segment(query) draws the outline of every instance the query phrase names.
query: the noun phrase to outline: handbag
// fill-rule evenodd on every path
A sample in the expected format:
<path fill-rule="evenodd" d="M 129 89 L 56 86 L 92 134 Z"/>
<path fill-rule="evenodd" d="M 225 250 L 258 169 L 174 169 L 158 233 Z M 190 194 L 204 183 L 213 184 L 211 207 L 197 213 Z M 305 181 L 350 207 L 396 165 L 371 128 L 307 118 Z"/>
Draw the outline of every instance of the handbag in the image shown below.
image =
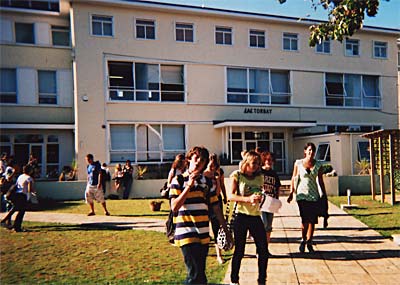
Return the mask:
<path fill-rule="evenodd" d="M 264 212 L 274 213 L 278 213 L 279 209 L 282 207 L 282 203 L 280 200 L 269 195 L 263 194 L 263 198 L 261 203 L 260 206 L 260 210 Z"/>
<path fill-rule="evenodd" d="M 227 238 L 227 234 L 224 229 L 223 227 L 220 227 L 218 231 L 217 238 L 216 237 L 217 246 L 221 249 L 226 251 L 231 250 L 234 246 L 234 239 L 232 239 L 232 242 L 228 242 Z M 230 202 L 228 202 L 225 213 L 225 219 L 227 222 L 227 227 L 230 232 L 232 237 L 233 237 L 233 229 L 234 221 L 236 217 L 236 212 L 237 204 L 235 201 L 231 219 L 229 221 L 230 207 Z"/>

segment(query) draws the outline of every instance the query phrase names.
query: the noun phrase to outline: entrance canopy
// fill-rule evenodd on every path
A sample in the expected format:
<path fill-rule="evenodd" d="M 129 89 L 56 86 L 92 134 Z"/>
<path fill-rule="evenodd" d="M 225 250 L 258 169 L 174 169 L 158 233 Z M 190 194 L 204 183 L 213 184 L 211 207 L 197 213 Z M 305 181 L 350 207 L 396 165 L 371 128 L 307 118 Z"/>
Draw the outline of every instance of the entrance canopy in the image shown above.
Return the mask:
<path fill-rule="evenodd" d="M 316 121 L 274 121 L 268 120 L 270 121 L 261 120 L 263 121 L 251 120 L 224 120 L 222 121 L 213 121 L 214 127 L 214 128 L 235 127 L 313 127 L 317 126 L 317 125 Z"/>

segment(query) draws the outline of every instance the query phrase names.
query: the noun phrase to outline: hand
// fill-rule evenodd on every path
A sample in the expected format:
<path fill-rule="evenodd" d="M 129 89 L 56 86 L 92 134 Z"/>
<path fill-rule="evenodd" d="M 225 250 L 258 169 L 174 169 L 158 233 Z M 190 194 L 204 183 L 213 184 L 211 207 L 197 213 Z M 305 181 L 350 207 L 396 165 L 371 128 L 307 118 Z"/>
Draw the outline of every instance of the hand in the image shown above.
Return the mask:
<path fill-rule="evenodd" d="M 292 200 L 293 198 L 293 192 L 290 192 L 289 196 L 288 196 L 287 201 L 289 204 Z"/>
<path fill-rule="evenodd" d="M 249 197 L 250 199 L 250 203 L 254 205 L 258 202 L 260 202 L 261 201 L 261 197 L 263 197 L 259 194 L 253 194 Z"/>
<path fill-rule="evenodd" d="M 198 174 L 193 172 L 193 174 L 192 172 L 189 176 L 189 179 L 187 183 L 187 186 L 190 188 L 194 186 L 196 181 L 199 176 Z"/>

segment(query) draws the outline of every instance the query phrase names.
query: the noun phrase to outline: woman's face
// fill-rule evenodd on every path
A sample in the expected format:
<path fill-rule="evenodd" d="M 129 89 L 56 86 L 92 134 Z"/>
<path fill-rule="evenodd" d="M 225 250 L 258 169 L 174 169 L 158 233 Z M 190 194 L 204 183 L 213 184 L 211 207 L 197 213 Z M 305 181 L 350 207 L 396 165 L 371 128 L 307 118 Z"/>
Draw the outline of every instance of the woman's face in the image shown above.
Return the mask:
<path fill-rule="evenodd" d="M 260 165 L 258 160 L 256 159 L 250 159 L 246 167 L 246 172 L 250 174 L 251 174 L 259 170 Z"/>
<path fill-rule="evenodd" d="M 273 160 L 271 155 L 269 154 L 265 156 L 265 163 L 264 165 L 268 168 L 272 168 L 273 164 Z"/>
<path fill-rule="evenodd" d="M 308 146 L 306 150 L 304 150 L 304 154 L 306 158 L 313 159 L 315 155 L 315 153 L 312 148 L 311 146 Z"/>

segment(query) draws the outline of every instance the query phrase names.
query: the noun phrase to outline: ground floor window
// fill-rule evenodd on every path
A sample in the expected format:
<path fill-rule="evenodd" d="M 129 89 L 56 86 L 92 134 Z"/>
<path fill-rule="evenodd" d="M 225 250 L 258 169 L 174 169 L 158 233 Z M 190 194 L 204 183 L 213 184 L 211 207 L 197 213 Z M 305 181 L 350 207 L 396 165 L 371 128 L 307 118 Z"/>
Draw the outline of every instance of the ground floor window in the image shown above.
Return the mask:
<path fill-rule="evenodd" d="M 316 153 L 315 158 L 320 161 L 331 161 L 330 148 L 330 144 L 328 143 L 320 143 L 318 145 Z"/>
<path fill-rule="evenodd" d="M 171 162 L 177 154 L 186 152 L 185 133 L 186 133 L 184 125 L 161 124 L 110 124 L 110 146 L 109 150 L 111 163 L 124 162 L 128 159 L 135 163 L 152 162 Z"/>
<path fill-rule="evenodd" d="M 358 159 L 359 161 L 364 160 L 370 161 L 370 153 L 369 142 L 367 141 L 360 141 L 359 143 L 358 141 L 357 147 L 358 155 Z"/>

